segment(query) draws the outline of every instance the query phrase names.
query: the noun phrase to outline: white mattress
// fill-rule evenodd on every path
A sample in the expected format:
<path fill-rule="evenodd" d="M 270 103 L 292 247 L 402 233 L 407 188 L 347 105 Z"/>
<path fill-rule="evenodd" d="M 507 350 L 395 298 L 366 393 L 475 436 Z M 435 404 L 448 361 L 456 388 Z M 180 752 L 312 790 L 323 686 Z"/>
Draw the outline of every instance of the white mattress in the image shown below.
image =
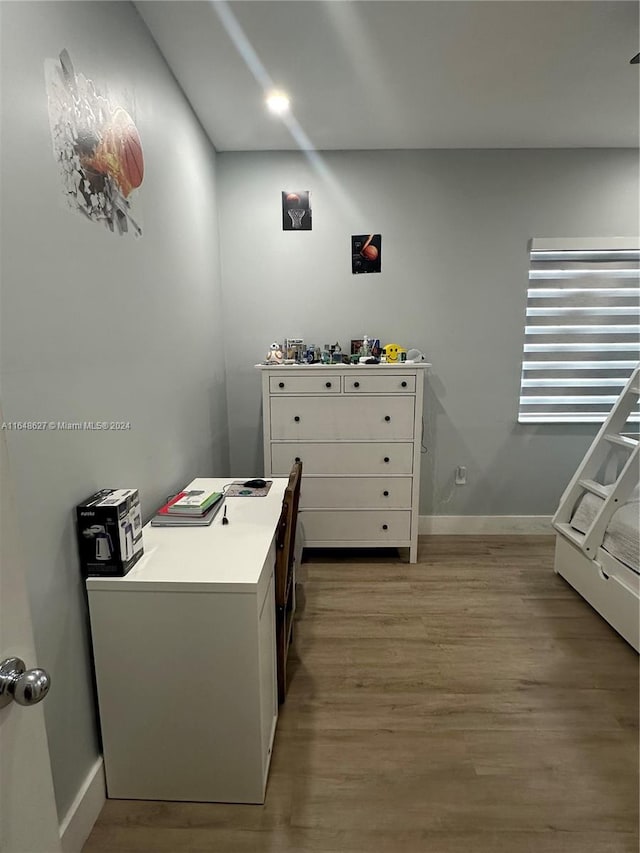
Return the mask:
<path fill-rule="evenodd" d="M 640 492 L 637 486 L 629 500 L 615 511 L 610 521 L 603 540 L 603 548 L 634 571 L 640 574 Z M 585 533 L 593 520 L 603 499 L 591 493 L 586 493 L 580 501 L 571 520 L 571 526 L 580 532 Z M 613 487 L 607 486 L 608 491 Z"/>

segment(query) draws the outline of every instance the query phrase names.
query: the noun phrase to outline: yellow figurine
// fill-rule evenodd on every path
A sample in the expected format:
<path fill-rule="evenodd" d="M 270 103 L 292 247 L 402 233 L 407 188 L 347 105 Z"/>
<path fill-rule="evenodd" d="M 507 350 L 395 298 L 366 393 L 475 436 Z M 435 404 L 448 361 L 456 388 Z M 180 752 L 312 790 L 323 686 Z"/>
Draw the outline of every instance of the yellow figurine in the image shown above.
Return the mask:
<path fill-rule="evenodd" d="M 391 343 L 384 346 L 382 349 L 388 363 L 394 363 L 405 362 L 407 350 L 396 344 Z"/>

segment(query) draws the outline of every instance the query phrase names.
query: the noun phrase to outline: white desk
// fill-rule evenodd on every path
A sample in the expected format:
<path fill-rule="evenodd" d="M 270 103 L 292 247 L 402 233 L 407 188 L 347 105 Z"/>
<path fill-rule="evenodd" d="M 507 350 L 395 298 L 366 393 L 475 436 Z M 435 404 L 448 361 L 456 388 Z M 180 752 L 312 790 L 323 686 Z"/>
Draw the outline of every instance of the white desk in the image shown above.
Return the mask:
<path fill-rule="evenodd" d="M 263 803 L 277 717 L 274 584 L 275 534 L 287 478 L 275 479 L 267 497 L 225 498 L 229 524 L 222 526 L 222 509 L 208 528 L 143 528 L 144 556 L 124 578 L 87 578 L 88 593 L 108 796 L 118 798 L 250 803 Z M 219 490 L 237 477 L 193 480 L 189 488 L 213 487 Z"/>

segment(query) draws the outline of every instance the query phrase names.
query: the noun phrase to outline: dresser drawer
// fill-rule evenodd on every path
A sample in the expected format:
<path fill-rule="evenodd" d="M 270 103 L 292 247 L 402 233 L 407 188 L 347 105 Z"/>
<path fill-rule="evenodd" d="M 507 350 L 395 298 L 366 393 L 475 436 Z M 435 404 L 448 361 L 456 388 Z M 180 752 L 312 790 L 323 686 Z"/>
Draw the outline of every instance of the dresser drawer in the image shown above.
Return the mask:
<path fill-rule="evenodd" d="M 413 440 L 414 424 L 414 397 L 333 397 L 331 406 L 327 406 L 321 397 L 272 397 L 270 403 L 271 439 L 321 440 L 325 439 L 347 440 L 351 439 L 388 440 Z"/>
<path fill-rule="evenodd" d="M 397 375 L 375 375 L 368 373 L 358 375 L 356 370 L 353 374 L 345 375 L 343 379 L 345 393 L 349 394 L 379 393 L 383 394 L 396 393 L 414 393 L 416 388 L 416 376 L 398 373 Z"/>
<path fill-rule="evenodd" d="M 365 511 L 349 510 L 301 510 L 301 518 L 305 532 L 305 539 L 308 544 L 326 541 L 374 541 L 382 544 L 386 541 L 406 541 L 410 539 L 411 525 L 411 510 L 369 510 Z"/>
<path fill-rule="evenodd" d="M 410 509 L 412 496 L 412 477 L 319 477 L 305 476 L 300 501 L 300 509 L 327 508 L 366 508 L 370 509 L 381 508 Z"/>
<path fill-rule="evenodd" d="M 341 392 L 341 376 L 324 373 L 315 375 L 286 375 L 269 377 L 269 394 L 336 394 Z"/>
<path fill-rule="evenodd" d="M 413 470 L 413 443 L 371 443 L 367 444 L 351 443 L 287 443 L 271 443 L 270 447 L 271 461 L 270 476 L 288 476 L 295 461 L 299 458 L 303 463 L 303 475 L 322 474 L 371 474 L 376 475 L 399 474 L 411 475 Z"/>

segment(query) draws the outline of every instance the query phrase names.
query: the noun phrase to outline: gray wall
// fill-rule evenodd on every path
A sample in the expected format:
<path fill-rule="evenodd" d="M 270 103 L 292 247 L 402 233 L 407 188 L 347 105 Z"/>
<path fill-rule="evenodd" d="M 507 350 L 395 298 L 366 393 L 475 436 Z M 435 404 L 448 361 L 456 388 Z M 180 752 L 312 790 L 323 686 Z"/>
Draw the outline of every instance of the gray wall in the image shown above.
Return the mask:
<path fill-rule="evenodd" d="M 255 474 L 262 466 L 259 375 L 250 365 L 261 359 L 272 340 L 298 334 L 319 344 L 368 334 L 423 349 L 433 363 L 425 409 L 426 460 L 422 486 L 421 512 L 441 514 L 549 514 L 596 427 L 518 427 L 516 418 L 527 273 L 527 240 L 532 236 L 630 235 L 637 232 L 637 158 L 629 151 L 333 152 L 314 166 L 301 154 L 226 154 L 216 156 L 135 11 L 128 3 L 2 3 L 2 195 L 0 325 L 0 392 L 6 420 L 126 420 L 133 429 L 119 433 L 71 432 L 8 433 L 8 440 L 28 564 L 39 663 L 50 668 L 55 682 L 45 707 L 59 814 L 64 814 L 98 753 L 84 596 L 76 558 L 72 507 L 95 489 L 109 485 L 139 487 L 146 518 L 163 497 L 196 474 L 227 474 L 230 434 L 232 470 Z M 63 203 L 49 133 L 43 62 L 67 47 L 78 70 L 133 104 L 144 147 L 146 172 L 139 194 L 144 230 L 143 239 L 120 238 L 70 212 Z M 280 231 L 280 190 L 311 189 L 315 230 L 294 235 Z M 351 233 L 383 233 L 383 274 L 352 277 L 349 260 Z M 469 486 L 454 489 L 451 474 L 456 463 L 468 466 Z M 221 209 L 224 294 L 222 308 L 216 207 Z M 229 328 L 225 347 L 222 318 Z"/>
<path fill-rule="evenodd" d="M 58 810 L 63 816 L 98 754 L 85 604 L 77 560 L 72 515 L 75 504 L 100 487 L 138 486 L 146 518 L 164 497 L 196 475 L 228 475 L 228 436 L 221 314 L 214 152 L 134 8 L 129 3 L 2 3 L 2 187 L 1 396 L 6 420 L 130 420 L 132 430 L 120 433 L 70 432 L 7 433 L 27 559 L 39 664 L 52 670 L 53 686 L 45 707 Z M 120 237 L 66 209 L 50 140 L 43 62 L 67 47 L 76 68 L 117 100 L 132 103 L 144 148 L 146 173 L 138 194 L 144 230 L 143 238 Z"/>
<path fill-rule="evenodd" d="M 330 152 L 313 165 L 304 155 L 287 153 L 219 153 L 221 237 L 226 325 L 233 331 L 227 364 L 232 469 L 252 472 L 262 470 L 260 376 L 250 366 L 263 358 L 271 341 L 298 335 L 318 345 L 339 340 L 343 348 L 364 334 L 423 350 L 433 365 L 427 384 L 425 411 L 425 443 L 430 450 L 424 459 L 420 512 L 438 515 L 549 515 L 596 431 L 596 425 L 517 425 L 517 416 L 528 268 L 527 242 L 531 237 L 633 235 L 638 231 L 638 160 L 632 150 L 582 150 L 537 150 Z M 281 231 L 280 191 L 297 189 L 312 191 L 313 231 L 293 233 Z M 382 232 L 382 274 L 352 276 L 350 269 L 350 235 Z M 468 486 L 454 487 L 452 474 L 457 464 L 468 466 Z"/>

